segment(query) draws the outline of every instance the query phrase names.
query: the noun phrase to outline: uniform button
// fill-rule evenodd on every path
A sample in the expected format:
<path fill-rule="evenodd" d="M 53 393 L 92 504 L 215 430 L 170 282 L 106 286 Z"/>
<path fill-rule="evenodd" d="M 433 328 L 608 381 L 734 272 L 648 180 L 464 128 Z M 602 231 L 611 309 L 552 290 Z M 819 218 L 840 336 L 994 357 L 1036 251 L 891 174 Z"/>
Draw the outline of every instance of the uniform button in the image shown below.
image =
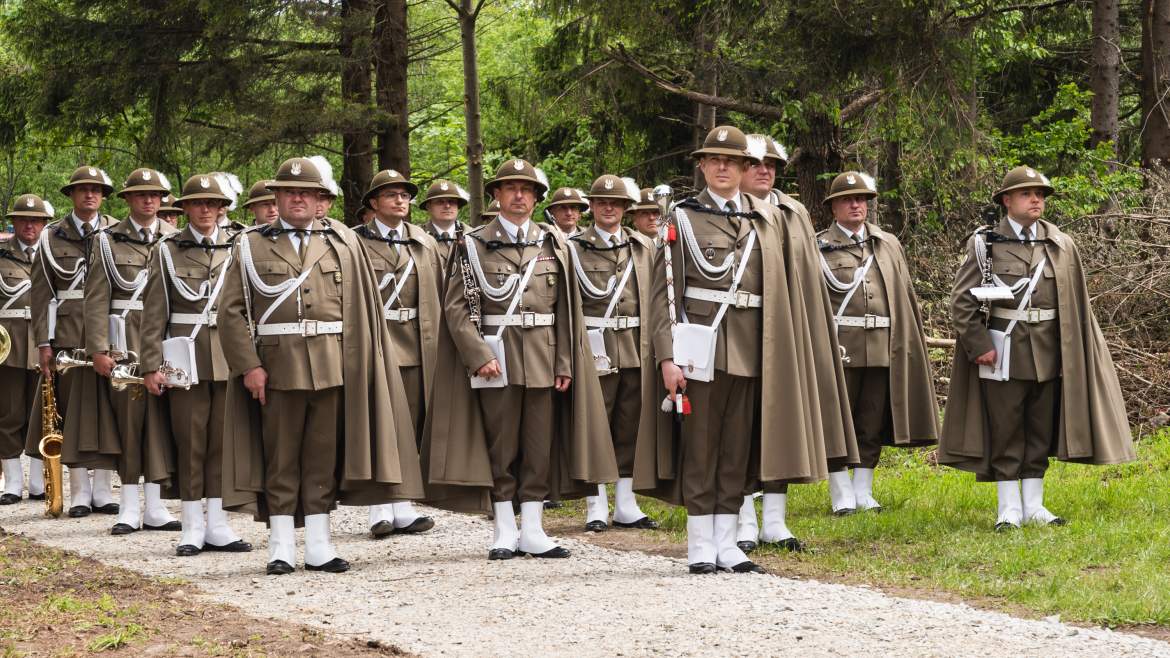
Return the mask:
<path fill-rule="evenodd" d="M 311 303 L 304 304 L 306 308 L 311 308 Z"/>
<path fill-rule="evenodd" d="M 311 292 L 309 288 L 307 288 L 307 287 L 303 289 L 304 294 L 305 293 L 309 293 Z"/>

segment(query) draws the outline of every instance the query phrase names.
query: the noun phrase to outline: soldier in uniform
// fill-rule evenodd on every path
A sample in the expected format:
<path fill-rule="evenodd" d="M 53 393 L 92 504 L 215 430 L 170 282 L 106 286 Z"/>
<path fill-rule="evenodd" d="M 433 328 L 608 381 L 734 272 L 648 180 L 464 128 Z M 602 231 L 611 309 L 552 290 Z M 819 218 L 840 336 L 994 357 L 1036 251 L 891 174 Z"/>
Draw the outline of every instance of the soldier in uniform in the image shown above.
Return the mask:
<path fill-rule="evenodd" d="M 174 454 L 174 472 L 171 476 L 181 502 L 182 533 L 175 551 L 178 556 L 194 556 L 204 551 L 249 552 L 253 546 L 241 540 L 228 523 L 222 492 L 223 438 L 228 369 L 218 335 L 217 310 L 230 257 L 232 233 L 218 225 L 219 209 L 231 202 L 214 175 L 205 174 L 189 177 L 177 202 L 189 219 L 183 231 L 166 235 L 156 247 L 146 287 L 140 367 L 146 389 L 154 396 L 162 396 L 158 423 L 148 423 L 148 444 L 168 447 Z M 187 387 L 172 377 L 176 368 L 184 370 Z M 206 520 L 202 500 L 206 498 Z M 181 361 L 176 352 L 191 362 Z M 167 356 L 177 359 L 168 363 Z"/>
<path fill-rule="evenodd" d="M 274 223 L 278 217 L 274 194 L 267 188 L 268 180 L 260 180 L 253 184 L 249 190 L 247 200 L 241 205 L 253 215 L 253 225 L 266 225 Z"/>
<path fill-rule="evenodd" d="M 590 206 L 581 190 L 568 187 L 560 187 L 552 194 L 549 202 L 546 206 L 546 212 L 551 220 L 551 224 L 558 228 L 565 237 L 570 237 L 578 233 L 581 215 L 589 210 Z"/>
<path fill-rule="evenodd" d="M 1052 186 L 1046 176 L 1031 167 L 1021 166 L 1008 171 L 993 199 L 1006 213 L 996 226 L 978 229 L 968 241 L 966 259 L 958 270 L 951 298 L 951 313 L 958 339 L 938 456 L 939 463 L 975 473 L 978 481 L 996 481 L 998 498 L 996 531 L 1016 529 L 1022 524 L 1063 525 L 1065 521 L 1044 506 L 1044 477 L 1050 458 L 1089 464 L 1115 464 L 1134 460 L 1131 432 L 1109 350 L 1092 310 L 1079 249 L 1072 238 L 1043 217 Z"/>
<path fill-rule="evenodd" d="M 794 277 L 794 267 L 803 267 L 792 244 L 799 235 L 791 225 L 808 222 L 804 208 L 784 197 L 780 208 L 739 191 L 749 164 L 747 137 L 732 125 L 713 128 L 694 155 L 708 185 L 697 197 L 678 203 L 670 220 L 677 225 L 678 238 L 656 254 L 653 323 L 654 352 L 660 367 L 664 388 L 681 411 L 691 410 L 679 424 L 680 412 L 657 414 L 658 438 L 640 442 L 635 465 L 635 488 L 687 508 L 689 571 L 700 574 L 726 569 L 738 572 L 762 572 L 737 544 L 737 518 L 745 492 L 779 483 L 816 481 L 827 476 L 826 444 L 853 442 L 836 342 L 826 329 L 823 342 L 810 331 L 808 314 L 823 313 L 822 324 L 832 322 L 821 278 Z M 841 387 L 824 387 L 818 379 L 826 370 Z M 818 359 L 818 348 L 832 347 L 828 360 Z M 808 305 L 808 298 L 821 299 L 821 306 Z"/>
<path fill-rule="evenodd" d="M 174 205 L 175 197 L 171 194 L 167 194 L 163 199 L 157 214 L 159 218 L 173 227 L 177 228 L 179 219 L 183 214 L 182 209 Z"/>
<path fill-rule="evenodd" d="M 328 191 L 316 166 L 304 157 L 284 161 L 269 186 L 274 192 L 280 216 L 275 224 L 251 229 L 237 236 L 218 316 L 220 335 L 233 378 L 228 387 L 224 448 L 223 493 L 228 509 L 246 509 L 270 525 L 268 574 L 292 573 L 295 563 L 295 524 L 305 524 L 305 569 L 337 573 L 350 568 L 331 546 L 329 511 L 337 504 L 368 506 L 423 497 L 423 488 L 410 413 L 383 314 L 370 260 L 362 241 L 340 221 L 316 219 L 318 194 Z"/>
<path fill-rule="evenodd" d="M 428 220 L 423 228 L 437 243 L 440 261 L 445 267 L 455 242 L 469 227 L 457 219 L 459 210 L 469 203 L 469 193 L 458 185 L 448 180 L 436 179 L 429 187 L 424 198 L 417 204 L 428 214 Z"/>
<path fill-rule="evenodd" d="M 882 446 L 915 447 L 936 444 L 938 435 L 938 410 L 921 316 L 903 249 L 896 237 L 881 230 L 875 223 L 867 222 L 868 202 L 879 194 L 870 175 L 850 170 L 834 178 L 824 203 L 830 207 L 835 225 L 818 234 L 825 278 L 835 316 L 860 462 L 853 470 L 852 480 L 843 465 L 830 470 L 829 481 L 833 510 L 882 510 L 873 494 L 874 470 L 879 462 Z"/>
<path fill-rule="evenodd" d="M 493 199 L 483 211 L 480 216 L 480 225 L 490 222 L 498 216 L 499 212 L 499 203 Z"/>
<path fill-rule="evenodd" d="M 439 317 L 442 313 L 439 293 L 443 269 L 438 253 L 438 245 L 425 229 L 409 222 L 410 202 L 419 189 L 398 171 L 390 169 L 376 173 L 362 201 L 374 209 L 375 219 L 355 230 L 364 243 L 372 262 L 384 318 L 392 340 L 408 402 L 415 435 L 420 443 L 437 351 Z M 392 534 L 409 534 L 425 532 L 434 526 L 433 519 L 416 513 L 410 500 L 370 507 L 369 524 L 373 538 L 385 538 Z M 448 197 L 443 202 L 455 207 Z"/>
<path fill-rule="evenodd" d="M 31 274 L 40 234 L 48 220 L 53 218 L 52 206 L 33 193 L 17 196 L 7 216 L 13 224 L 13 237 L 0 241 L 0 324 L 7 332 L 11 340 L 11 351 L 0 367 L 0 455 L 5 483 L 0 499 L 0 506 L 21 502 L 24 486 L 21 458 L 29 423 L 29 410 L 38 397 L 37 354 L 32 330 L 30 300 Z M 39 459 L 33 458 L 30 462 L 28 490 L 30 499 L 44 499 L 43 467 Z"/>
<path fill-rule="evenodd" d="M 140 328 L 149 259 L 155 242 L 160 236 L 176 232 L 175 228 L 156 218 L 163 196 L 170 193 L 170 182 L 155 169 L 139 168 L 130 173 L 118 194 L 129 205 L 129 216 L 115 225 L 99 232 L 94 242 L 85 291 L 85 338 L 94 371 L 103 378 L 109 378 L 116 364 L 136 362 L 141 352 Z M 156 454 L 149 454 L 144 445 L 145 400 L 141 397 L 141 389 L 115 391 L 105 381 L 97 389 L 98 418 L 109 416 L 111 421 L 99 423 L 98 431 L 111 434 L 108 440 L 121 446 L 117 467 L 121 485 L 120 512 L 111 530 L 112 535 L 125 535 L 143 529 L 178 531 L 180 526 L 162 503 L 160 486 L 147 477 L 144 488 L 145 517 L 139 507 L 139 483 L 151 462 L 165 472 L 165 459 Z"/>
<path fill-rule="evenodd" d="M 783 146 L 767 135 L 747 135 L 749 166 L 740 184 L 741 191 L 776 207 L 785 221 L 791 239 L 785 244 L 786 274 L 789 288 L 807 310 L 803 315 L 804 325 L 799 328 L 799 341 L 812 346 L 816 367 L 804 373 L 809 380 L 812 409 L 819 410 L 821 422 L 802 428 L 813 433 L 824 443 L 820 450 L 834 470 L 857 464 L 858 457 L 856 441 L 853 431 L 844 375 L 839 356 L 832 308 L 825 288 L 815 230 L 805 207 L 796 200 L 775 188 L 776 171 L 786 163 L 787 154 Z M 791 551 L 801 551 L 804 547 L 786 525 L 788 483 L 809 481 L 802 477 L 790 481 L 776 480 L 763 482 L 762 529 L 757 519 L 754 495 L 759 489 L 753 481 L 745 494 L 737 530 L 737 543 L 743 551 L 750 552 L 761 541 Z M 791 435 L 802 427 L 788 426 L 778 439 L 799 446 L 810 438 Z"/>
<path fill-rule="evenodd" d="M 639 508 L 633 490 L 634 457 L 640 422 L 652 423 L 658 406 L 654 398 L 657 388 L 649 331 L 642 331 L 644 311 L 649 311 L 654 247 L 652 240 L 622 226 L 623 215 L 639 194 L 637 189 L 629 189 L 620 177 L 604 174 L 593 182 L 588 195 L 593 224 L 567 241 L 581 295 L 582 310 L 607 412 L 619 476 L 615 488 L 613 525 L 620 528 L 654 529 L 659 525 Z M 604 531 L 608 528 L 609 511 L 605 484 L 600 484 L 596 495 L 587 497 L 586 531 Z"/>
<path fill-rule="evenodd" d="M 434 504 L 453 509 L 486 511 L 484 495 L 489 495 L 496 530 L 487 559 L 502 560 L 525 554 L 543 558 L 565 558 L 570 553 L 546 535 L 542 526 L 543 502 L 594 493 L 598 483 L 616 481 L 617 473 L 601 392 L 582 323 L 575 272 L 569 262 L 564 238 L 550 227 L 532 221 L 533 208 L 549 189 L 544 174 L 522 159 L 504 161 L 486 187 L 500 205 L 500 215 L 489 223 L 468 231 L 447 276 L 444 325 L 440 333 L 438 360 L 433 408 L 428 414 L 423 458 L 430 488 L 427 496 Z M 512 502 L 519 501 L 522 523 L 518 531 Z"/>
<path fill-rule="evenodd" d="M 111 515 L 119 513 L 119 505 L 113 499 L 111 479 L 121 447 L 110 433 L 97 433 L 94 428 L 113 419 L 98 417 L 97 392 L 102 383 L 92 369 L 78 366 L 56 376 L 55 359 L 59 352 L 83 353 L 86 347 L 83 299 L 92 250 L 91 244 L 96 233 L 117 223 L 113 218 L 100 213 L 101 203 L 114 190 L 109 176 L 99 168 L 83 165 L 75 170 L 61 192 L 71 199 L 73 208 L 69 215 L 48 225 L 41 235 L 31 278 L 32 321 L 42 376 L 56 379 L 57 407 L 64 419 L 61 463 L 69 467 L 71 500 L 68 515 L 75 518 L 87 516 L 93 511 Z M 42 434 L 40 400 L 38 395 L 31 417 L 25 451 L 31 456 L 40 457 L 38 445 Z M 88 472 L 93 469 L 92 482 Z"/>
<path fill-rule="evenodd" d="M 631 221 L 633 228 L 641 234 L 653 240 L 657 240 L 660 217 L 660 210 L 654 198 L 653 188 L 642 188 L 639 193 L 639 200 L 631 207 Z"/>

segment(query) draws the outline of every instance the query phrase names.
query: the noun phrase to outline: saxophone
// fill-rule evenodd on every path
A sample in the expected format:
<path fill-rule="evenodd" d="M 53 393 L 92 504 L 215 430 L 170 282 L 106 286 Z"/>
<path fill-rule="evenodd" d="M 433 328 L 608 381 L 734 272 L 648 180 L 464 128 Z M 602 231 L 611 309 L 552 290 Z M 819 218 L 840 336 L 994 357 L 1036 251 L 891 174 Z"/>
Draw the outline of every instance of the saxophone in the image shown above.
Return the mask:
<path fill-rule="evenodd" d="M 59 518 L 63 509 L 63 480 L 61 460 L 63 437 L 58 428 L 59 416 L 55 401 L 54 380 L 50 377 L 43 377 L 41 386 L 42 402 L 42 436 L 39 447 L 43 463 L 46 499 L 46 516 Z"/>

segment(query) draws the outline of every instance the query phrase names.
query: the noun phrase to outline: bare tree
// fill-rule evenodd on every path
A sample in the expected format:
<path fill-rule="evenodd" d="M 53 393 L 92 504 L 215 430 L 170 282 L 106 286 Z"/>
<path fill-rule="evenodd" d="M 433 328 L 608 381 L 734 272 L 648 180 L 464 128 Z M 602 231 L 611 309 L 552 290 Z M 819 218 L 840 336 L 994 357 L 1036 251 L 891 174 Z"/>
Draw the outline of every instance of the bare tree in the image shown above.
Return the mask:
<path fill-rule="evenodd" d="M 1142 52 L 1141 85 L 1142 111 L 1141 140 L 1143 166 L 1148 168 L 1158 163 L 1165 164 L 1170 163 L 1170 0 L 1142 0 Z"/>
<path fill-rule="evenodd" d="M 471 197 L 469 206 L 470 219 L 473 224 L 479 224 L 483 208 L 484 193 L 483 168 L 483 147 L 481 122 L 476 37 L 476 22 L 487 0 L 444 0 L 456 12 L 460 27 L 464 75 L 464 108 L 467 138 L 466 151 L 468 174 L 468 190 Z"/>
<path fill-rule="evenodd" d="M 1092 44 L 1090 56 L 1090 87 L 1094 94 L 1091 107 L 1091 145 L 1096 145 L 1103 142 L 1112 142 L 1117 154 L 1120 68 L 1121 54 L 1120 49 L 1119 0 L 1094 0 L 1092 14 Z"/>
<path fill-rule="evenodd" d="M 376 81 L 376 103 L 380 110 L 389 116 L 377 126 L 378 144 L 378 169 L 393 168 L 410 177 L 408 87 L 408 40 L 407 5 L 406 0 L 376 0 L 374 32 L 374 66 Z"/>
<path fill-rule="evenodd" d="M 371 95 L 370 60 L 364 53 L 369 46 L 369 27 L 370 5 L 369 0 L 343 0 L 341 7 L 341 27 L 339 31 L 338 50 L 341 57 L 341 97 L 350 107 L 350 114 L 342 131 L 343 158 L 342 175 L 340 184 L 344 198 L 344 221 L 351 224 L 356 222 L 365 188 L 372 176 L 372 160 L 373 146 L 371 132 L 367 126 L 362 124 L 360 114 L 353 109 L 369 105 Z"/>

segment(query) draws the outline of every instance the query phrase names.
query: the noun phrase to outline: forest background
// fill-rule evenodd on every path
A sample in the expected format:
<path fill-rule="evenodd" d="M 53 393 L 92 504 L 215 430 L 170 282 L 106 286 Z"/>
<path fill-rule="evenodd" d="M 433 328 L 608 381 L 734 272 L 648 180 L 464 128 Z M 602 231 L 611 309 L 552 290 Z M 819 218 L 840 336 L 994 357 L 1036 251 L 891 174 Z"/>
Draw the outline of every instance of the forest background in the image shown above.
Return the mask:
<path fill-rule="evenodd" d="M 688 154 L 712 126 L 726 122 L 775 136 L 791 156 L 777 184 L 803 201 L 822 228 L 827 221 L 821 201 L 834 174 L 855 167 L 874 173 L 882 192 L 872 217 L 906 243 L 931 335 L 946 338 L 949 288 L 965 236 L 980 223 L 1001 175 L 1023 162 L 1049 174 L 1056 188 L 1049 217 L 1076 236 L 1086 261 L 1097 314 L 1109 339 L 1134 420 L 1142 427 L 1165 425 L 1170 395 L 1170 118 L 1170 0 L 854 0 L 652 0 L 618 3 L 595 0 L 141 0 L 0 0 L 0 208 L 25 191 L 43 195 L 61 209 L 69 206 L 57 188 L 81 162 L 102 166 L 118 182 L 135 166 L 155 166 L 178 185 L 194 172 L 231 171 L 247 185 L 272 175 L 279 161 L 295 155 L 323 154 L 332 162 L 344 195 L 332 214 L 353 222 L 369 179 L 378 169 L 398 168 L 423 187 L 434 177 L 452 178 L 473 190 L 472 218 L 483 201 L 474 192 L 507 157 L 525 157 L 545 169 L 554 185 L 585 187 L 601 172 L 632 176 L 644 187 L 668 182 L 681 194 L 701 184 Z M 943 394 L 950 354 L 936 352 Z M 124 217 L 122 202 L 111 198 L 105 212 Z"/>

